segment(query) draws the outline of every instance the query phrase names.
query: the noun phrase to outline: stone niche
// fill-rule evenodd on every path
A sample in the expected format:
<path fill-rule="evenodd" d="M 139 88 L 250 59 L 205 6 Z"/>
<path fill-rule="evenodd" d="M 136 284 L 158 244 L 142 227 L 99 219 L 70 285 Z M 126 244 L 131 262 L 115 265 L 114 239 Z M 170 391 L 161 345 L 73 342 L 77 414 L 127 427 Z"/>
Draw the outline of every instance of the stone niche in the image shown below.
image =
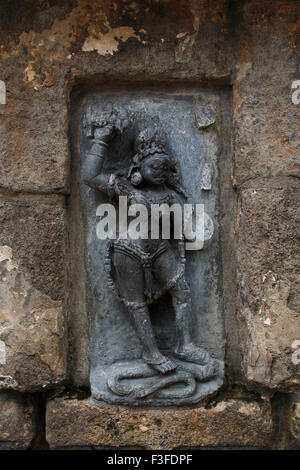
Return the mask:
<path fill-rule="evenodd" d="M 228 238 L 225 225 L 228 215 L 224 216 L 224 209 L 230 198 L 224 187 L 230 184 L 230 90 L 226 88 L 202 88 L 192 84 L 169 85 L 135 85 L 113 84 L 102 86 L 84 84 L 73 91 L 70 109 L 70 128 L 72 163 L 71 195 L 69 201 L 69 269 L 70 295 L 69 300 L 71 381 L 77 386 L 91 387 L 92 402 L 138 406 L 194 405 L 213 394 L 222 386 L 224 379 L 225 341 L 225 324 L 224 305 L 227 299 L 234 298 L 232 287 L 224 275 L 228 267 Z M 193 363 L 189 362 L 187 368 L 181 359 L 176 359 L 177 370 L 160 374 L 143 362 L 141 344 L 126 307 L 112 287 L 109 271 L 108 241 L 98 239 L 95 228 L 100 219 L 96 214 L 97 206 L 111 201 L 107 195 L 88 186 L 84 181 L 84 164 L 93 142 L 92 137 L 104 114 L 111 112 L 117 117 L 120 132 L 110 141 L 103 168 L 109 173 L 129 168 L 134 151 L 134 143 L 141 129 L 150 126 L 158 128 L 164 137 L 168 154 L 177 161 L 182 185 L 187 191 L 190 203 L 204 204 L 204 210 L 207 215 L 205 228 L 210 234 L 202 249 L 186 252 L 185 277 L 191 291 L 191 327 L 193 344 L 202 348 L 215 360 L 216 372 L 200 381 L 204 366 L 193 376 Z M 159 350 L 171 358 L 176 342 L 176 322 L 170 294 L 166 291 L 148 305 L 152 327 Z"/>

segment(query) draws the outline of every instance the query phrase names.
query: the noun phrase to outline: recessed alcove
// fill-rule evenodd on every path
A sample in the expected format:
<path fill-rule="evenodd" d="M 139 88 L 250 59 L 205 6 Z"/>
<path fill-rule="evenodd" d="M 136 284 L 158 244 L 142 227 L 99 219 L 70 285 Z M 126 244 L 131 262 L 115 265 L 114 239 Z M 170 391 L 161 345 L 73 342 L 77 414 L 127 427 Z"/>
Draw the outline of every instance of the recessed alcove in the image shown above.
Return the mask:
<path fill-rule="evenodd" d="M 211 88 L 188 83 L 174 84 L 125 84 L 111 83 L 100 86 L 83 84 L 75 88 L 71 96 L 70 117 L 71 163 L 71 194 L 68 204 L 70 257 L 69 273 L 70 289 L 69 301 L 70 337 L 70 380 L 76 385 L 89 387 L 91 382 L 95 384 L 99 373 L 119 361 L 139 360 L 142 354 L 141 345 L 125 307 L 116 294 L 108 287 L 104 261 L 107 256 L 107 241 L 97 239 L 96 232 L 97 218 L 96 209 L 99 204 L 109 202 L 107 196 L 86 186 L 82 180 L 82 165 L 91 143 L 87 128 L 87 117 L 100 115 L 104 110 L 111 109 L 123 120 L 131 121 L 122 134 L 111 145 L 110 161 L 106 163 L 108 169 L 125 168 L 129 166 L 133 151 L 133 142 L 140 127 L 146 123 L 154 123 L 161 128 L 166 137 L 168 151 L 178 163 L 184 187 L 188 190 L 190 201 L 196 204 L 204 204 L 205 210 L 213 222 L 214 232 L 212 239 L 202 250 L 186 252 L 186 279 L 191 289 L 192 311 L 192 332 L 194 343 L 206 349 L 217 360 L 224 361 L 226 326 L 235 330 L 233 311 L 230 306 L 234 301 L 235 290 L 233 276 L 229 280 L 227 275 L 234 272 L 234 261 L 230 254 L 232 235 L 228 229 L 233 212 L 235 201 L 230 185 L 231 91 L 229 87 Z M 154 332 L 161 350 L 173 348 L 176 331 L 170 296 L 166 294 L 149 306 Z M 99 391 L 96 399 L 115 403 L 163 406 L 163 401 L 147 398 L 142 401 L 112 399 L 105 389 Z M 220 376 L 213 384 L 206 383 L 186 404 L 195 404 L 216 391 L 223 384 Z M 235 347 L 234 341 L 237 331 L 232 329 L 229 351 Z M 185 400 L 175 402 L 166 404 L 185 404 Z M 102 382 L 93 388 L 105 387 Z M 211 181 L 207 183 L 208 167 Z"/>

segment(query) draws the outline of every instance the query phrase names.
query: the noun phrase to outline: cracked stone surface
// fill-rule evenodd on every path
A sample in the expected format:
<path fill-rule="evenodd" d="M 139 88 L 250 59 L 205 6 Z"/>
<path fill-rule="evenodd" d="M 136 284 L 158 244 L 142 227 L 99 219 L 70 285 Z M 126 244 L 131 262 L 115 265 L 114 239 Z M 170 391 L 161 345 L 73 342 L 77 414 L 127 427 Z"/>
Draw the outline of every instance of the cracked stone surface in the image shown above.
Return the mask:
<path fill-rule="evenodd" d="M 34 408 L 29 398 L 22 398 L 19 394 L 12 392 L 0 392 L 0 450 L 18 450 L 27 449 L 30 445 L 35 435 L 35 431 Z"/>
<path fill-rule="evenodd" d="M 34 391 L 51 387 L 61 382 L 65 377 L 64 326 L 61 301 L 53 300 L 33 287 L 16 263 L 13 257 L 11 248 L 7 246 L 0 246 L 0 301 L 1 305 L 0 322 L 0 389 L 12 389 L 22 391 Z"/>
<path fill-rule="evenodd" d="M 270 408 L 267 403 L 248 402 L 241 400 L 232 400 L 219 402 L 216 406 L 208 409 L 202 407 L 190 409 L 166 410 L 134 410 L 129 408 L 102 406 L 93 405 L 88 399 L 84 400 L 57 398 L 48 402 L 47 413 L 47 440 L 51 448 L 122 448 L 163 449 L 213 447 L 225 448 L 230 447 L 265 448 L 269 446 L 272 433 L 271 416 Z"/>

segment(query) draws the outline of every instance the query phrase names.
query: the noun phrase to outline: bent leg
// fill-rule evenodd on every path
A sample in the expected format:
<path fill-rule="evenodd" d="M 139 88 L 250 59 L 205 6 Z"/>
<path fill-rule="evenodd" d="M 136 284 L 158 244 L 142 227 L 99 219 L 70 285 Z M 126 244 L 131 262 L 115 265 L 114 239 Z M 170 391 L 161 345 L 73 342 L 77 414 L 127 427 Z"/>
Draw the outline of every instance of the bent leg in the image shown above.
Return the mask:
<path fill-rule="evenodd" d="M 171 286 L 168 291 L 172 298 L 172 304 L 175 312 L 176 322 L 177 344 L 174 353 L 174 355 L 183 360 L 197 363 L 201 365 L 210 365 L 213 370 L 216 366 L 216 362 L 205 349 L 199 347 L 193 344 L 191 336 L 191 318 L 192 318 L 190 289 L 184 278 L 183 272 L 178 278 L 178 273 L 180 273 L 180 264 L 177 260 L 175 255 L 170 249 L 158 257 L 155 263 L 155 275 L 162 284 Z"/>
<path fill-rule="evenodd" d="M 172 297 L 172 303 L 176 316 L 177 348 L 178 350 L 184 346 L 191 343 L 191 337 L 190 333 L 191 329 L 190 323 L 191 319 L 190 290 L 183 276 L 182 266 L 177 259 L 175 254 L 171 248 L 169 250 L 161 254 L 155 261 L 153 268 L 154 275 L 163 286 L 170 286 L 168 290 L 169 293 Z"/>
<path fill-rule="evenodd" d="M 190 362 L 194 362 L 201 365 L 205 365 L 209 366 L 208 374 L 211 375 L 217 370 L 218 366 L 216 361 L 210 355 L 206 350 L 193 344 L 191 336 L 191 317 L 192 313 L 191 311 L 190 290 L 184 278 L 180 278 L 176 284 L 170 289 L 170 293 L 172 296 L 173 305 L 176 316 L 177 338 L 177 346 L 174 352 L 175 356 L 183 360 Z"/>
<path fill-rule="evenodd" d="M 177 336 L 178 339 L 177 346 L 174 352 L 175 356 L 183 360 L 190 362 L 194 362 L 201 365 L 209 366 L 208 375 L 212 375 L 217 371 L 218 367 L 217 361 L 215 361 L 205 349 L 193 344 L 191 336 L 191 317 L 192 313 L 191 311 L 190 290 L 184 278 L 180 278 L 178 281 L 170 291 L 176 316 Z"/>
<path fill-rule="evenodd" d="M 120 295 L 126 306 L 138 336 L 143 347 L 143 357 L 145 361 L 160 373 L 166 373 L 176 368 L 176 365 L 159 351 L 154 336 L 148 309 L 145 299 L 144 292 L 144 288 L 143 271 L 139 263 L 123 253 L 113 253 L 113 264 L 115 271 L 116 281 Z"/>
<path fill-rule="evenodd" d="M 172 297 L 172 304 L 175 312 L 176 318 L 177 344 L 177 350 L 179 351 L 183 349 L 191 343 L 191 314 L 192 316 L 191 307 L 190 290 L 188 285 L 182 276 L 176 283 L 169 291 L 169 292 Z"/>

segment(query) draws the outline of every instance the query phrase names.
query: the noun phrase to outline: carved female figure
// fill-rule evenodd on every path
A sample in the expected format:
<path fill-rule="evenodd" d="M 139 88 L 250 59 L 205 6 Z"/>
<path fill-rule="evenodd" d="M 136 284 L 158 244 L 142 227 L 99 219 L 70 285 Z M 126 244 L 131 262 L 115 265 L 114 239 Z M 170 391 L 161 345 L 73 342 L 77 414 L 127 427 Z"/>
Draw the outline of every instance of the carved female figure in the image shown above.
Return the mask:
<path fill-rule="evenodd" d="M 120 297 L 125 304 L 143 348 L 143 360 L 162 375 L 177 369 L 176 363 L 159 350 L 155 340 L 147 305 L 167 291 L 171 296 L 176 319 L 177 344 L 170 356 L 174 356 L 182 360 L 208 366 L 212 376 L 216 368 L 216 362 L 208 352 L 192 343 L 191 334 L 191 312 L 190 291 L 184 276 L 184 267 L 185 261 L 183 240 L 176 240 L 179 249 L 173 249 L 173 244 L 162 238 L 161 233 L 158 239 L 151 239 L 151 233 L 147 239 L 131 239 L 129 232 L 126 239 L 117 237 L 110 246 L 110 253 L 114 282 Z M 84 163 L 83 172 L 83 182 L 95 190 L 105 192 L 113 200 L 117 200 L 121 196 L 127 196 L 128 204 L 142 203 L 149 207 L 154 203 L 171 205 L 186 195 L 180 183 L 179 173 L 176 163 L 168 154 L 156 128 L 146 128 L 138 135 L 135 145 L 135 153 L 131 159 L 131 164 L 127 171 L 119 171 L 111 174 L 104 171 L 103 166 L 109 144 L 117 131 L 114 122 L 104 122 L 94 129 L 92 145 Z M 151 211 L 147 212 L 151 218 Z"/>

